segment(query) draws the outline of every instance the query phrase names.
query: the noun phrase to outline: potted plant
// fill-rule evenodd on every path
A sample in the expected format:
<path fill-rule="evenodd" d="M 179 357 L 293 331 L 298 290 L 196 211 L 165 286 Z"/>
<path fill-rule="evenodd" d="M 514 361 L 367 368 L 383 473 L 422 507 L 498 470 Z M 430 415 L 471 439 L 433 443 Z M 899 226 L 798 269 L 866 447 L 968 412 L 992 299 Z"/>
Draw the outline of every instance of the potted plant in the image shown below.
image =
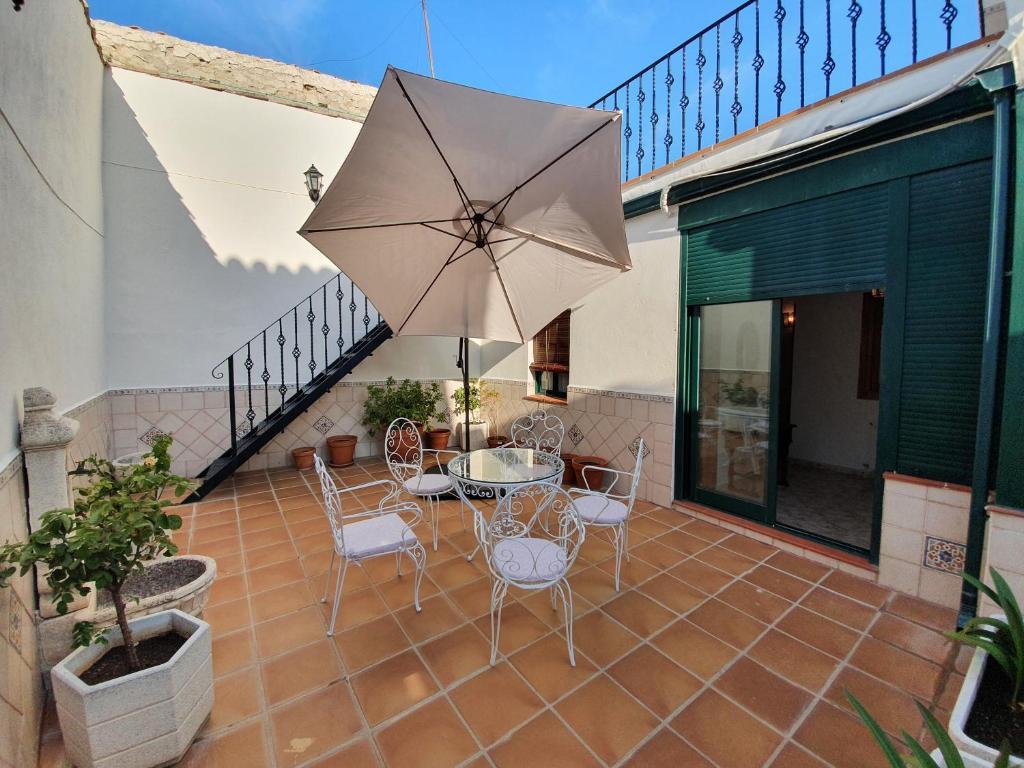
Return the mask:
<path fill-rule="evenodd" d="M 315 448 L 308 446 L 295 447 L 291 452 L 295 465 L 298 470 L 308 470 L 312 469 L 314 462 Z"/>
<path fill-rule="evenodd" d="M 600 472 L 591 472 L 585 475 L 584 468 L 588 466 L 608 467 L 608 460 L 595 455 L 572 455 L 571 462 L 575 479 L 575 484 L 580 487 L 595 491 L 603 491 L 610 473 Z"/>
<path fill-rule="evenodd" d="M 478 379 L 471 379 L 468 390 L 468 396 L 464 387 L 457 388 L 451 396 L 454 404 L 453 414 L 456 418 L 456 437 L 464 451 L 467 447 L 464 419 L 458 418 L 463 416 L 468 410 L 470 415 L 470 435 L 473 445 L 479 446 L 487 441 L 488 433 L 487 422 L 481 417 L 481 408 L 483 404 L 488 403 L 492 405 L 497 402 L 498 395 L 487 383 Z"/>
<path fill-rule="evenodd" d="M 389 377 L 382 385 L 368 385 L 362 421 L 371 437 L 384 430 L 397 418 L 406 418 L 415 423 L 422 433 L 434 416 L 438 404 L 442 398 L 440 387 L 436 382 L 429 386 L 407 379 L 398 384 L 393 377 Z M 397 446 L 397 452 L 401 455 L 405 455 L 416 449 L 413 445 Z"/>
<path fill-rule="evenodd" d="M 999 612 L 994 616 L 973 618 L 960 631 L 947 634 L 951 639 L 976 649 L 950 717 L 949 732 L 953 741 L 965 756 L 968 765 L 989 766 L 998 757 L 997 747 L 1006 739 L 1010 748 L 1009 766 L 1024 766 L 1024 624 L 1019 603 L 1006 581 L 998 571 L 991 569 L 992 588 L 965 572 L 963 578 L 996 603 Z"/>
<path fill-rule="evenodd" d="M 126 586 L 131 577 L 142 572 L 154 558 L 176 554 L 169 532 L 181 528 L 181 518 L 165 510 L 173 501 L 161 497 L 168 486 L 180 497 L 192 487 L 186 479 L 170 474 L 169 438 L 162 438 L 139 464 L 123 469 L 94 456 L 80 463 L 74 474 L 88 476 L 90 484 L 79 489 L 72 508 L 47 511 L 26 542 L 0 545 L 0 585 L 17 572 L 24 576 L 35 566 L 43 567 L 58 613 L 65 614 L 76 595 L 87 595 L 92 588 L 107 590 L 113 603 L 116 628 L 108 629 L 89 621 L 75 623 L 72 634 L 76 648 L 53 668 L 51 678 L 64 740 L 71 761 L 81 768 L 115 763 L 126 768 L 146 768 L 180 760 L 213 707 L 211 640 L 209 624 L 174 608 L 132 620 L 128 618 Z"/>
<path fill-rule="evenodd" d="M 328 437 L 326 441 L 329 454 L 329 465 L 336 468 L 341 468 L 348 467 L 354 464 L 354 458 L 358 437 L 355 435 L 334 435 Z"/>

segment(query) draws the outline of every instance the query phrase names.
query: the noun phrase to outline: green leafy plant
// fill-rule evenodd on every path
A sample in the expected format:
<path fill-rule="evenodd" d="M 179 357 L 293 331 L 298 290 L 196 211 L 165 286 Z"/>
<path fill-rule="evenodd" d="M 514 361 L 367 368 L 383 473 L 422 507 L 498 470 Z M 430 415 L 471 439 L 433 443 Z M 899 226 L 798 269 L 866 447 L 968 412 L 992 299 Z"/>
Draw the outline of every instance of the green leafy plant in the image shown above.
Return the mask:
<path fill-rule="evenodd" d="M 70 474 L 89 478 L 89 484 L 78 489 L 73 508 L 51 510 L 42 515 L 39 526 L 24 543 L 6 543 L 0 546 L 0 587 L 18 571 L 23 577 L 35 564 L 44 567 L 58 613 L 65 614 L 76 595 L 86 596 L 92 587 L 109 590 L 123 638 L 129 669 L 140 669 L 136 648 L 128 622 L 123 588 L 130 575 L 145 568 L 145 563 L 160 555 L 174 555 L 177 550 L 168 533 L 181 527 L 181 518 L 165 510 L 173 501 L 161 497 L 165 489 L 173 487 L 175 496 L 180 497 L 193 487 L 189 481 L 170 472 L 170 436 L 162 436 L 138 464 L 125 468 L 116 467 L 110 462 L 93 455 L 80 462 Z M 90 622 L 77 622 L 72 630 L 75 647 L 107 642 L 106 631 Z"/>
<path fill-rule="evenodd" d="M 429 386 L 405 378 L 399 385 L 393 377 L 389 377 L 383 385 L 368 385 L 362 422 L 367 428 L 369 436 L 373 436 L 379 431 L 384 431 L 394 419 L 402 417 L 421 423 L 428 429 L 432 419 L 438 418 L 436 414 L 437 406 L 443 396 L 438 384 L 434 383 Z"/>
<path fill-rule="evenodd" d="M 760 397 L 758 390 L 751 386 L 745 386 L 742 375 L 736 379 L 732 384 L 721 382 L 720 387 L 723 395 L 732 405 L 754 407 L 758 406 Z"/>
<path fill-rule="evenodd" d="M 906 758 L 900 754 L 892 741 L 857 698 L 847 690 L 846 695 L 855 711 L 865 723 L 892 768 L 940 768 L 940 764 L 932 758 L 922 745 L 905 731 L 901 733 L 902 740 L 910 752 L 910 757 Z M 964 763 L 958 749 L 941 724 L 920 702 L 915 702 L 929 733 L 935 742 L 942 756 L 945 768 L 964 768 Z M 1009 743 L 1004 742 L 993 768 L 1008 768 L 1010 751 Z"/>
<path fill-rule="evenodd" d="M 959 631 L 946 634 L 954 641 L 983 650 L 999 665 L 1011 681 L 1012 691 L 1009 705 L 1017 710 L 1024 709 L 1021 694 L 1024 687 L 1024 622 L 1018 601 L 1007 583 L 1000 573 L 992 568 L 990 574 L 995 590 L 969 574 L 963 573 L 963 579 L 994 601 L 1006 618 L 974 617 Z"/>
<path fill-rule="evenodd" d="M 485 381 L 477 379 L 471 379 L 469 385 L 468 406 L 472 421 L 476 422 L 480 421 L 480 412 L 481 408 L 491 409 L 495 406 L 500 398 L 499 393 Z M 467 404 L 466 392 L 464 387 L 459 387 L 453 392 L 452 399 L 454 404 L 453 413 L 457 418 L 466 412 Z"/>

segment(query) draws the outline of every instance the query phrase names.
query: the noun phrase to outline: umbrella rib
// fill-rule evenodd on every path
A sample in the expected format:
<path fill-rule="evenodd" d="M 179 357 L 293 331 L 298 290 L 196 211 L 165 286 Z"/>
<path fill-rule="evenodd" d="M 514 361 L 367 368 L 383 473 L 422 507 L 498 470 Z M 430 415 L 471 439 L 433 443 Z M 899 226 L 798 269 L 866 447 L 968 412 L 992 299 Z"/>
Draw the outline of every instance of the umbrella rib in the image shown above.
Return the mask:
<path fill-rule="evenodd" d="M 436 141 L 433 135 L 405 87 L 396 70 L 392 69 L 394 77 L 402 92 L 422 127 L 451 175 L 462 204 L 468 217 L 472 218 L 475 209 L 471 210 L 472 205 L 469 199 L 448 160 Z"/>
<path fill-rule="evenodd" d="M 536 235 L 507 225 L 497 225 L 500 229 L 513 235 L 528 240 L 533 241 L 582 259 L 602 264 L 616 267 L 622 271 L 629 269 L 613 259 L 559 242 L 545 237 Z"/>
<path fill-rule="evenodd" d="M 522 344 L 526 341 L 524 336 L 514 309 L 512 306 L 501 272 L 489 243 L 485 243 L 485 249 L 495 268 L 495 272 L 498 278 L 499 284 L 501 287 L 512 318 L 514 322 Z"/>
<path fill-rule="evenodd" d="M 443 223 L 454 221 L 471 221 L 471 219 L 457 219 L 445 218 L 443 219 L 401 222 L 378 224 L 356 225 L 301 230 L 301 232 L 310 233 L 356 230 L 393 227 L 424 225 Z"/>
<path fill-rule="evenodd" d="M 449 264 L 449 262 L 462 244 L 466 242 L 466 237 L 472 230 L 471 228 L 459 241 L 446 261 L 430 283 L 421 295 L 414 306 L 407 315 L 397 330 L 395 335 L 400 335 L 405 326 L 417 309 Z"/>
<path fill-rule="evenodd" d="M 455 233 L 431 225 L 431 223 L 421 222 L 421 225 L 429 229 L 456 239 L 461 241 L 465 240 L 464 236 L 460 236 Z M 453 221 L 467 221 L 464 219 L 457 219 Z"/>

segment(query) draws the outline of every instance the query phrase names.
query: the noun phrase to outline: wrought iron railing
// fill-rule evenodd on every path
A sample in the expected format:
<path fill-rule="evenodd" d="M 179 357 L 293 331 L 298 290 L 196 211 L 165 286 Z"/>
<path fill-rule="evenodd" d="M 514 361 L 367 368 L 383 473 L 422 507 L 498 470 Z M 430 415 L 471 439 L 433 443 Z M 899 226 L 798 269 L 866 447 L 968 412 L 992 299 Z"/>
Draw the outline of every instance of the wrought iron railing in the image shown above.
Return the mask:
<path fill-rule="evenodd" d="M 287 404 L 317 382 L 362 339 L 383 322 L 379 313 L 349 278 L 342 273 L 338 273 L 280 317 L 251 338 L 214 367 L 211 372 L 214 379 L 222 380 L 227 377 L 229 426 L 232 451 L 237 451 L 237 441 L 258 428 L 261 422 L 281 412 Z"/>
<path fill-rule="evenodd" d="M 970 41 L 983 34 L 981 13 L 976 3 L 947 0 L 788 0 L 747 0 L 596 100 L 590 107 L 622 110 L 622 177 L 624 182 L 757 126 L 763 122 Z"/>

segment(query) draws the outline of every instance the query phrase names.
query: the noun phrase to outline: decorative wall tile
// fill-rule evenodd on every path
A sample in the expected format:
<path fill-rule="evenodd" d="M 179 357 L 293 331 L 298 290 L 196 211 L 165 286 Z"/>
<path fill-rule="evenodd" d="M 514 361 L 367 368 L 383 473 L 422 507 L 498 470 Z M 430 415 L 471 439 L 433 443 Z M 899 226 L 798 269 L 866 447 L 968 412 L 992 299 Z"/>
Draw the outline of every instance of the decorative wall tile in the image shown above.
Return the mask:
<path fill-rule="evenodd" d="M 335 422 L 326 416 L 322 416 L 314 422 L 313 427 L 315 429 L 323 435 L 325 435 L 335 426 Z"/>
<path fill-rule="evenodd" d="M 926 536 L 923 564 L 925 567 L 958 575 L 963 572 L 966 555 L 966 546 L 962 544 L 935 537 Z"/>
<path fill-rule="evenodd" d="M 166 433 L 155 427 L 150 427 L 146 432 L 139 437 L 139 440 L 149 446 L 152 447 L 158 439 L 166 435 Z"/>
<path fill-rule="evenodd" d="M 629 451 L 635 458 L 640 450 L 641 437 L 637 436 L 630 444 Z M 643 450 L 643 458 L 647 458 L 651 452 L 650 446 L 644 441 Z"/>
<path fill-rule="evenodd" d="M 573 445 L 577 447 L 584 438 L 584 434 L 575 422 L 568 431 L 568 436 Z"/>

